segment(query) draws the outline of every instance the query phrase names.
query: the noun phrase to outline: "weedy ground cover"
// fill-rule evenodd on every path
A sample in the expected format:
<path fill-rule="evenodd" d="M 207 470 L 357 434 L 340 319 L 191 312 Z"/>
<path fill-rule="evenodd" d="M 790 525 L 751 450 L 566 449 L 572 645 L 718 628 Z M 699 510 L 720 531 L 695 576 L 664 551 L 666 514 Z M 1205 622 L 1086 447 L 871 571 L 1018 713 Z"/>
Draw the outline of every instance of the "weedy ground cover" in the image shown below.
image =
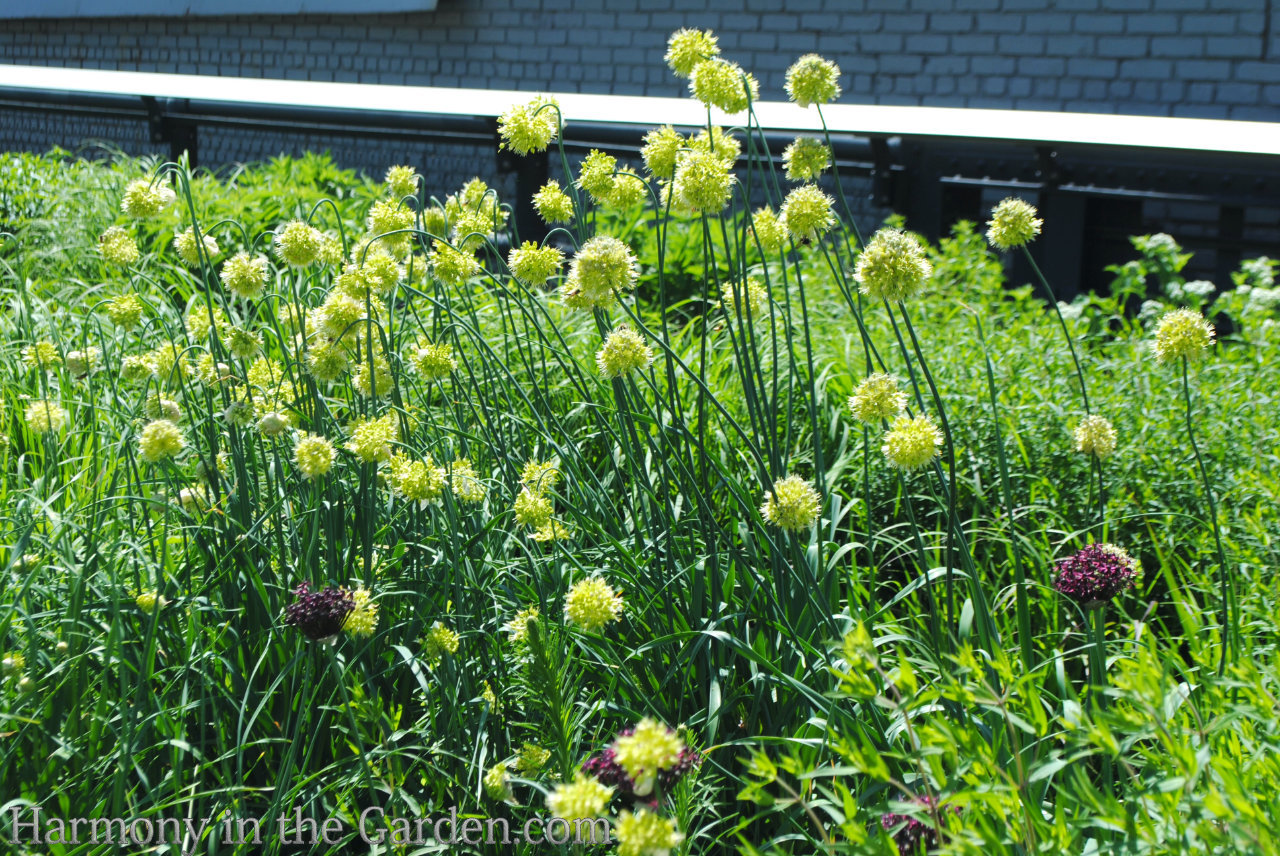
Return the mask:
<path fill-rule="evenodd" d="M 569 164 L 554 98 L 513 107 L 501 120 L 502 143 L 522 155 L 556 146 L 572 184 L 549 183 L 533 201 L 551 231 L 541 243 L 514 234 L 508 207 L 480 178 L 447 194 L 400 166 L 375 183 L 312 155 L 211 176 L 175 163 L 7 155 L 0 173 L 3 381 L 0 769 L 5 787 L 0 832 L 35 806 L 56 817 L 340 818 L 344 852 L 430 852 L 433 844 L 360 835 L 363 811 L 412 820 L 457 810 L 478 817 L 610 818 L 620 855 L 715 852 L 840 853 L 1275 852 L 1278 778 L 1275 645 L 1278 477 L 1275 262 L 1250 259 L 1229 287 L 1182 280 L 1186 256 L 1169 235 L 1140 236 L 1111 293 L 1058 305 L 1048 278 L 1007 283 L 1002 260 L 1055 226 L 1016 199 L 931 246 L 896 222 L 859 236 L 845 200 L 814 183 L 832 170 L 828 139 L 797 139 L 776 171 L 750 107 L 759 92 L 705 32 L 674 34 L 667 60 L 710 110 L 701 132 L 651 131 L 639 173 L 600 151 Z M 838 68 L 809 55 L 788 74 L 788 96 L 817 110 L 838 96 Z M 30 852 L 90 853 L 101 844 L 46 842 Z M 184 852 L 228 852 L 211 832 Z M 713 106 L 742 120 L 726 130 L 709 122 Z M 478 847 L 534 853 L 547 843 Z M 275 839 L 242 852 L 282 851 Z"/>

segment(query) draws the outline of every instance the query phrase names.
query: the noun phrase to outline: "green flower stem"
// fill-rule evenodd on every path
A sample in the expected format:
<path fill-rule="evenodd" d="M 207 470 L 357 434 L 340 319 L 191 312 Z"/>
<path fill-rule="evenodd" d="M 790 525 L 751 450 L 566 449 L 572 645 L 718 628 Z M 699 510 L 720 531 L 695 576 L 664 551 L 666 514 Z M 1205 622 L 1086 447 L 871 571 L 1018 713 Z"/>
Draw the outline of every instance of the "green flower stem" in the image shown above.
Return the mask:
<path fill-rule="evenodd" d="M 1022 248 L 1025 257 L 1035 272 L 1039 280 L 1047 293 L 1069 348 L 1080 386 L 1084 408 L 1087 416 L 1091 412 L 1085 379 L 1081 364 L 1077 354 L 1073 339 L 1067 327 L 1056 297 L 1051 286 L 1032 256 L 1028 247 L 1024 244 Z"/>

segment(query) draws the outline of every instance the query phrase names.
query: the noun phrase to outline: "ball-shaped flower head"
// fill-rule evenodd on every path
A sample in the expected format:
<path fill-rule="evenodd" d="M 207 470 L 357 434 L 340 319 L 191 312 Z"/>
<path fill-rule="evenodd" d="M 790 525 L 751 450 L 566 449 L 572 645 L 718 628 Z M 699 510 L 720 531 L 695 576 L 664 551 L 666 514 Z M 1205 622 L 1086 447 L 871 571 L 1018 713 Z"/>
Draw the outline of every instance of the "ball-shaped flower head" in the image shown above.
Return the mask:
<path fill-rule="evenodd" d="M 83 378 L 92 371 L 96 370 L 100 362 L 101 352 L 97 347 L 90 346 L 82 350 L 74 350 L 67 353 L 65 360 L 65 366 L 72 376 L 78 378 Z"/>
<path fill-rule="evenodd" d="M 577 186 L 586 191 L 597 205 L 604 205 L 613 191 L 616 178 L 617 164 L 616 158 L 593 148 L 581 164 Z"/>
<path fill-rule="evenodd" d="M 1111 600 L 1132 586 L 1138 576 L 1140 569 L 1139 563 L 1122 548 L 1109 544 L 1093 544 L 1084 548 L 1076 554 L 1059 560 L 1055 564 L 1056 575 L 1052 586 L 1060 593 L 1085 606 L 1092 606 Z"/>
<path fill-rule="evenodd" d="M 643 336 L 624 323 L 610 333 L 596 355 L 597 365 L 602 376 L 609 379 L 618 378 L 646 368 L 652 363 L 654 356 L 652 349 L 647 345 Z"/>
<path fill-rule="evenodd" d="M 211 259 L 219 253 L 219 247 L 213 236 L 206 234 L 202 235 L 199 244 L 196 239 L 194 227 L 190 227 L 175 237 L 174 246 L 182 262 L 191 267 L 196 267 L 201 264 L 200 243 L 203 247 L 205 256 Z"/>
<path fill-rule="evenodd" d="M 545 526 L 551 519 L 554 512 L 553 504 L 550 498 L 543 493 L 526 487 L 521 489 L 513 505 L 513 511 L 517 523 L 535 530 Z"/>
<path fill-rule="evenodd" d="M 766 253 L 777 253 L 783 248 L 787 232 L 786 227 L 769 205 L 755 211 L 752 215 L 750 228 L 755 237 L 759 240 L 761 249 Z"/>
<path fill-rule="evenodd" d="M 744 72 L 738 64 L 717 57 L 697 63 L 691 72 L 689 88 L 692 96 L 709 107 L 714 106 L 729 114 L 739 113 L 747 109 L 750 104 L 758 100 L 759 94 L 758 83 L 753 75 Z"/>
<path fill-rule="evenodd" d="M 426 660 L 433 665 L 438 664 L 445 654 L 456 654 L 460 646 L 460 637 L 454 630 L 437 620 L 425 633 L 423 639 L 423 654 Z"/>
<path fill-rule="evenodd" d="M 412 166 L 402 165 L 389 167 L 385 175 L 384 184 L 388 194 L 393 198 L 400 199 L 409 196 L 416 195 L 420 178 Z"/>
<path fill-rule="evenodd" d="M 157 608 L 161 608 L 169 603 L 168 599 L 161 595 L 154 589 L 139 593 L 135 598 L 135 603 L 143 613 L 152 614 Z"/>
<path fill-rule="evenodd" d="M 860 291 L 875 298 L 891 301 L 900 301 L 910 298 L 922 290 L 932 276 L 933 270 L 924 249 L 915 237 L 903 231 L 886 228 L 878 231 L 859 256 L 853 277 L 860 283 Z"/>
<path fill-rule="evenodd" d="M 499 762 L 488 769 L 483 778 L 483 785 L 487 796 L 496 801 L 506 801 L 512 798 L 509 775 L 506 762 Z"/>
<path fill-rule="evenodd" d="M 429 381 L 439 380 L 448 376 L 457 369 L 457 362 L 453 355 L 452 346 L 446 343 L 433 343 L 423 338 L 412 350 L 409 355 L 409 362 L 416 372 Z"/>
<path fill-rule="evenodd" d="M 389 394 L 395 386 L 394 379 L 388 360 L 382 354 L 374 354 L 373 358 L 363 357 L 359 360 L 353 380 L 353 385 L 363 396 L 380 398 Z"/>
<path fill-rule="evenodd" d="M 294 453 L 294 460 L 299 469 L 306 478 L 315 479 L 329 472 L 336 458 L 336 451 L 331 443 L 322 436 L 302 433 L 295 444 Z"/>
<path fill-rule="evenodd" d="M 1154 350 L 1158 361 L 1165 364 L 1185 357 L 1190 362 L 1200 361 L 1205 355 L 1205 351 L 1214 343 L 1215 329 L 1199 311 L 1186 308 L 1181 308 L 1166 313 L 1156 325 Z"/>
<path fill-rule="evenodd" d="M 710 152 L 695 150 L 683 154 L 677 164 L 673 186 L 676 199 L 684 208 L 695 213 L 715 214 L 723 210 L 729 201 L 735 179 L 725 161 Z"/>
<path fill-rule="evenodd" d="M 250 300 L 260 297 L 268 279 L 268 263 L 265 257 L 255 257 L 246 252 L 239 252 L 225 262 L 220 273 L 221 280 L 226 288 L 239 297 Z"/>
<path fill-rule="evenodd" d="M 637 279 L 636 260 L 630 248 L 619 239 L 606 235 L 598 235 L 584 243 L 571 261 L 568 276 L 562 286 L 562 292 L 567 297 L 576 298 L 575 305 L 585 308 L 607 308 L 615 304 L 619 295 L 634 289 Z"/>
<path fill-rule="evenodd" d="M 922 415 L 911 417 L 900 415 L 895 420 L 883 440 L 882 451 L 891 465 L 904 470 L 912 470 L 927 466 L 939 453 L 945 438 L 929 417 Z"/>
<path fill-rule="evenodd" d="M 875 373 L 863 379 L 847 402 L 852 415 L 859 422 L 873 426 L 879 426 L 883 421 L 895 419 L 906 405 L 908 396 L 899 390 L 897 379 L 889 374 Z"/>
<path fill-rule="evenodd" d="M 720 52 L 716 37 L 712 31 L 689 28 L 682 28 L 672 33 L 669 39 L 664 60 L 678 77 L 687 78 L 698 63 L 718 56 Z"/>
<path fill-rule="evenodd" d="M 260 416 L 257 421 L 257 428 L 264 437 L 277 437 L 284 433 L 290 426 L 290 421 L 287 414 L 275 411 L 268 411 Z"/>
<path fill-rule="evenodd" d="M 47 371 L 51 371 L 63 362 L 55 343 L 43 340 L 24 347 L 22 351 L 23 362 L 31 369 Z"/>
<path fill-rule="evenodd" d="M 553 489 L 560 482 L 561 474 L 556 461 L 548 461 L 528 460 L 522 469 L 520 482 L 522 486 L 536 493 L 543 494 Z"/>
<path fill-rule="evenodd" d="M 480 272 L 480 264 L 472 254 L 463 252 L 446 244 L 437 242 L 429 254 L 429 259 L 434 276 L 446 286 L 459 286 Z"/>
<path fill-rule="evenodd" d="M 811 181 L 819 177 L 831 164 L 830 152 L 826 145 L 817 139 L 806 137 L 798 137 L 784 149 L 783 160 L 787 179 L 794 181 Z"/>
<path fill-rule="evenodd" d="M 39 400 L 30 402 L 24 411 L 24 418 L 29 428 L 35 433 L 57 432 L 64 428 L 68 420 L 68 415 L 65 409 L 53 402 L 45 400 Z"/>
<path fill-rule="evenodd" d="M 143 311 L 142 304 L 134 294 L 123 294 L 106 301 L 105 308 L 108 317 L 113 324 L 126 330 L 133 330 L 140 322 Z"/>
<path fill-rule="evenodd" d="M 840 75 L 840 69 L 835 63 L 827 60 L 816 54 L 808 54 L 801 57 L 787 70 L 785 80 L 785 89 L 790 99 L 801 107 L 826 104 L 838 98 L 841 92 L 838 82 Z"/>
<path fill-rule="evenodd" d="M 648 132 L 643 139 L 641 154 L 646 168 L 653 177 L 663 180 L 671 180 L 674 175 L 678 155 L 685 144 L 683 137 L 669 124 Z"/>
<path fill-rule="evenodd" d="M 605 207 L 615 210 L 623 210 L 637 206 L 647 197 L 648 184 L 629 166 L 622 166 L 615 177 L 613 189 L 605 199 Z"/>
<path fill-rule="evenodd" d="M 316 261 L 323 247 L 325 237 L 319 230 L 301 220 L 293 220 L 277 231 L 275 242 L 276 253 L 291 267 L 304 267 Z"/>
<path fill-rule="evenodd" d="M 1086 417 L 1073 431 L 1074 447 L 1077 452 L 1103 459 L 1112 454 L 1116 448 L 1118 436 L 1110 421 L 1099 415 L 1094 414 Z"/>
<path fill-rule="evenodd" d="M 351 592 L 343 588 L 327 587 L 319 591 L 311 591 L 308 581 L 304 581 L 292 592 L 297 599 L 286 607 L 285 624 L 296 627 L 306 638 L 316 642 L 333 642 L 343 627 L 347 617 L 354 607 L 354 601 Z"/>
<path fill-rule="evenodd" d="M 563 260 L 563 254 L 558 248 L 549 245 L 540 246 L 535 241 L 526 241 L 520 247 L 511 249 L 508 258 L 508 265 L 513 275 L 530 288 L 540 288 L 553 276 L 558 274 Z"/>
<path fill-rule="evenodd" d="M 835 225 L 836 219 L 832 211 L 833 199 L 811 184 L 805 184 L 792 190 L 783 202 L 780 213 L 782 222 L 789 234 L 797 241 L 814 241 Z"/>
<path fill-rule="evenodd" d="M 147 179 L 138 179 L 131 182 L 126 188 L 121 205 L 122 211 L 128 216 L 139 219 L 155 217 L 176 199 L 176 194 L 171 187 L 162 182 L 153 183 Z"/>
<path fill-rule="evenodd" d="M 371 419 L 365 418 L 354 421 L 348 427 L 349 441 L 344 447 L 354 454 L 361 462 L 369 464 L 390 459 L 392 446 L 399 438 L 399 425 L 394 413 L 389 413 L 381 417 Z"/>
<path fill-rule="evenodd" d="M 645 796 L 651 793 L 659 771 L 675 767 L 679 761 L 685 747 L 680 737 L 671 729 L 662 723 L 650 718 L 643 718 L 629 734 L 620 736 L 613 742 L 614 758 L 634 782 L 634 791 L 637 795 Z"/>
<path fill-rule="evenodd" d="M 364 588 L 360 587 L 351 592 L 353 607 L 344 620 L 343 629 L 354 637 L 370 637 L 376 629 L 378 617 L 378 604 L 373 601 L 371 592 Z"/>
<path fill-rule="evenodd" d="M 732 168 L 737 162 L 741 154 L 742 147 L 737 137 L 730 133 L 726 133 L 721 127 L 712 125 L 709 132 L 705 127 L 689 139 L 688 149 L 712 154 L 724 161 L 727 168 Z"/>
<path fill-rule="evenodd" d="M 139 250 L 133 236 L 121 226 L 110 226 L 99 238 L 99 251 L 107 262 L 123 266 L 132 264 L 140 258 Z"/>
<path fill-rule="evenodd" d="M 533 204 L 539 216 L 549 225 L 572 222 L 574 215 L 573 200 L 564 192 L 558 182 L 550 180 L 533 195 Z"/>
<path fill-rule="evenodd" d="M 479 503 L 484 501 L 486 494 L 486 489 L 484 484 L 479 478 L 470 460 L 465 458 L 460 458 L 453 461 L 450 467 L 449 478 L 450 487 L 454 495 L 460 502 L 473 503 Z"/>
<path fill-rule="evenodd" d="M 1044 221 L 1036 217 L 1037 211 L 1035 207 L 1020 199 L 1012 197 L 1003 200 L 993 208 L 986 235 L 990 243 L 999 250 L 1006 250 L 1022 246 L 1035 239 L 1040 233 Z"/>
<path fill-rule="evenodd" d="M 177 425 L 168 420 L 161 419 L 150 422 L 144 428 L 140 436 L 139 447 L 141 458 L 150 463 L 155 463 L 178 454 L 186 444 L 181 431 Z"/>
<path fill-rule="evenodd" d="M 404 277 L 404 270 L 393 254 L 396 248 L 385 249 L 381 246 L 376 246 L 365 254 L 361 271 L 363 280 L 373 292 L 384 295 L 390 294 Z M 389 239 L 383 239 L 384 243 Z M 407 250 L 407 242 L 404 249 Z"/>
<path fill-rule="evenodd" d="M 557 101 L 551 97 L 539 96 L 527 104 L 511 107 L 498 118 L 499 149 L 506 147 L 520 155 L 542 152 L 557 138 L 560 113 Z"/>
<path fill-rule="evenodd" d="M 605 786 L 595 779 L 577 772 L 572 782 L 559 784 L 547 795 L 546 802 L 547 808 L 551 816 L 571 821 L 579 819 L 591 819 L 603 814 L 613 794 L 613 788 Z"/>
<path fill-rule="evenodd" d="M 726 314 L 733 318 L 741 317 L 745 320 L 749 317 L 753 320 L 761 317 L 768 302 L 768 292 L 757 277 L 748 277 L 745 285 L 732 281 L 725 282 L 721 291 L 721 305 Z"/>
<path fill-rule="evenodd" d="M 376 201 L 371 207 L 367 217 L 366 226 L 371 236 L 381 236 L 381 244 L 395 256 L 401 257 L 408 251 L 411 237 L 408 233 L 400 230 L 410 229 L 414 226 L 415 212 L 397 198 L 388 198 Z"/>
<path fill-rule="evenodd" d="M 683 841 L 685 836 L 678 830 L 675 820 L 664 818 L 653 812 L 642 808 L 635 812 L 627 810 L 620 812 L 613 833 L 618 843 L 617 856 L 665 856 Z"/>
<path fill-rule="evenodd" d="M 618 620 L 623 612 L 624 604 L 621 592 L 617 592 L 601 577 L 595 576 L 580 581 L 571 586 L 566 596 L 565 605 L 565 616 L 568 621 L 590 632 L 598 631 L 610 622 Z"/>
<path fill-rule="evenodd" d="M 809 528 L 818 518 L 821 508 L 821 496 L 810 482 L 797 475 L 792 475 L 776 480 L 772 490 L 765 493 L 765 499 L 761 509 L 761 514 L 766 521 L 789 531 L 800 531 Z"/>
<path fill-rule="evenodd" d="M 402 454 L 397 453 L 391 457 L 388 479 L 394 491 L 408 501 L 419 503 L 423 508 L 429 503 L 439 500 L 446 486 L 446 473 L 444 469 L 435 465 L 433 459 L 428 455 L 425 460 L 412 460 Z"/>

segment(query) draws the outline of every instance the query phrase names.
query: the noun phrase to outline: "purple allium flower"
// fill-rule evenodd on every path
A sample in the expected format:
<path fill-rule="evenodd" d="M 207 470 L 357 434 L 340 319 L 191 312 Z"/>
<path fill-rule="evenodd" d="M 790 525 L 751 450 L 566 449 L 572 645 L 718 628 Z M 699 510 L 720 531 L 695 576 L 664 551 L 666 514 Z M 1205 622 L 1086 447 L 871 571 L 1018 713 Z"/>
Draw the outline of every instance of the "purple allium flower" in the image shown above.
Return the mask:
<path fill-rule="evenodd" d="M 888 811 L 881 818 L 881 824 L 884 830 L 892 835 L 901 856 L 919 856 L 920 852 L 929 853 L 940 844 L 939 831 L 929 822 Z M 913 800 L 924 810 L 929 810 L 937 803 L 935 798 L 925 796 Z M 948 810 L 957 815 L 960 810 L 959 806 L 952 806 Z"/>
<path fill-rule="evenodd" d="M 1109 544 L 1094 544 L 1085 547 L 1075 555 L 1058 560 L 1056 567 L 1057 575 L 1053 584 L 1057 591 L 1077 602 L 1089 606 L 1109 601 L 1132 586 L 1138 575 L 1139 563 L 1122 548 Z"/>
<path fill-rule="evenodd" d="M 293 592 L 298 598 L 295 602 L 286 607 L 285 623 L 298 628 L 302 634 L 313 641 L 322 641 L 335 636 L 342 630 L 345 619 L 355 606 L 352 593 L 342 588 L 328 587 L 317 592 L 311 592 L 309 582 L 303 581 Z"/>
<path fill-rule="evenodd" d="M 591 756 L 581 766 L 582 772 L 594 777 L 604 785 L 615 788 L 615 793 L 632 804 L 640 804 L 657 809 L 660 793 L 667 793 L 686 775 L 698 767 L 702 761 L 702 756 L 695 750 L 686 745 L 681 750 L 677 761 L 672 767 L 659 769 L 657 773 L 657 789 L 643 797 L 635 793 L 635 782 L 618 761 L 614 748 L 610 746 Z M 629 728 L 619 732 L 618 737 L 634 735 L 634 729 Z"/>

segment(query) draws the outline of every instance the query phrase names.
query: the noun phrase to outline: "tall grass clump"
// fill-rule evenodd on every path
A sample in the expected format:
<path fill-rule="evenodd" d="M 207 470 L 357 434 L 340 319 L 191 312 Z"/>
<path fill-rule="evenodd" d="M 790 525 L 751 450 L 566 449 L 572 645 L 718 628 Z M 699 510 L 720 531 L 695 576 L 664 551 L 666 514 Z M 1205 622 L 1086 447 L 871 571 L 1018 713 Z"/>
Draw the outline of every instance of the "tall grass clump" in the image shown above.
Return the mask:
<path fill-rule="evenodd" d="M 0 632 L 1 835 L 32 816 L 217 820 L 213 827 L 161 852 L 311 852 L 280 840 L 303 818 L 336 818 L 340 832 L 314 853 L 435 852 L 413 824 L 437 817 L 609 819 L 619 853 L 1059 853 L 1271 852 L 1277 791 L 1275 626 L 1277 369 L 1270 260 L 1252 260 L 1216 303 L 1166 269 L 1155 305 L 1128 312 L 1150 272 L 1128 268 L 1115 292 L 1046 307 L 1029 284 L 1007 283 L 997 250 L 1027 247 L 1047 224 L 1027 201 L 1002 201 L 986 228 L 962 221 L 934 246 L 896 218 L 865 239 L 855 230 L 825 135 L 796 140 L 776 164 L 754 109 L 760 87 L 704 30 L 674 33 L 665 59 L 708 110 L 705 128 L 653 128 L 635 165 L 598 150 L 572 163 L 555 97 L 541 96 L 501 116 L 500 144 L 520 156 L 554 150 L 563 173 L 528 200 L 547 224 L 545 239 L 515 233 L 510 203 L 479 177 L 456 189 L 429 188 L 408 165 L 371 182 L 314 155 L 215 175 L 174 163 L 8 155 L 3 175 L 3 295 Z M 838 66 L 811 54 L 787 72 L 787 97 L 817 111 L 840 95 Z M 262 842 L 222 843 L 221 823 L 265 822 Z M 479 851 L 534 853 L 546 842 L 477 845 Z"/>

